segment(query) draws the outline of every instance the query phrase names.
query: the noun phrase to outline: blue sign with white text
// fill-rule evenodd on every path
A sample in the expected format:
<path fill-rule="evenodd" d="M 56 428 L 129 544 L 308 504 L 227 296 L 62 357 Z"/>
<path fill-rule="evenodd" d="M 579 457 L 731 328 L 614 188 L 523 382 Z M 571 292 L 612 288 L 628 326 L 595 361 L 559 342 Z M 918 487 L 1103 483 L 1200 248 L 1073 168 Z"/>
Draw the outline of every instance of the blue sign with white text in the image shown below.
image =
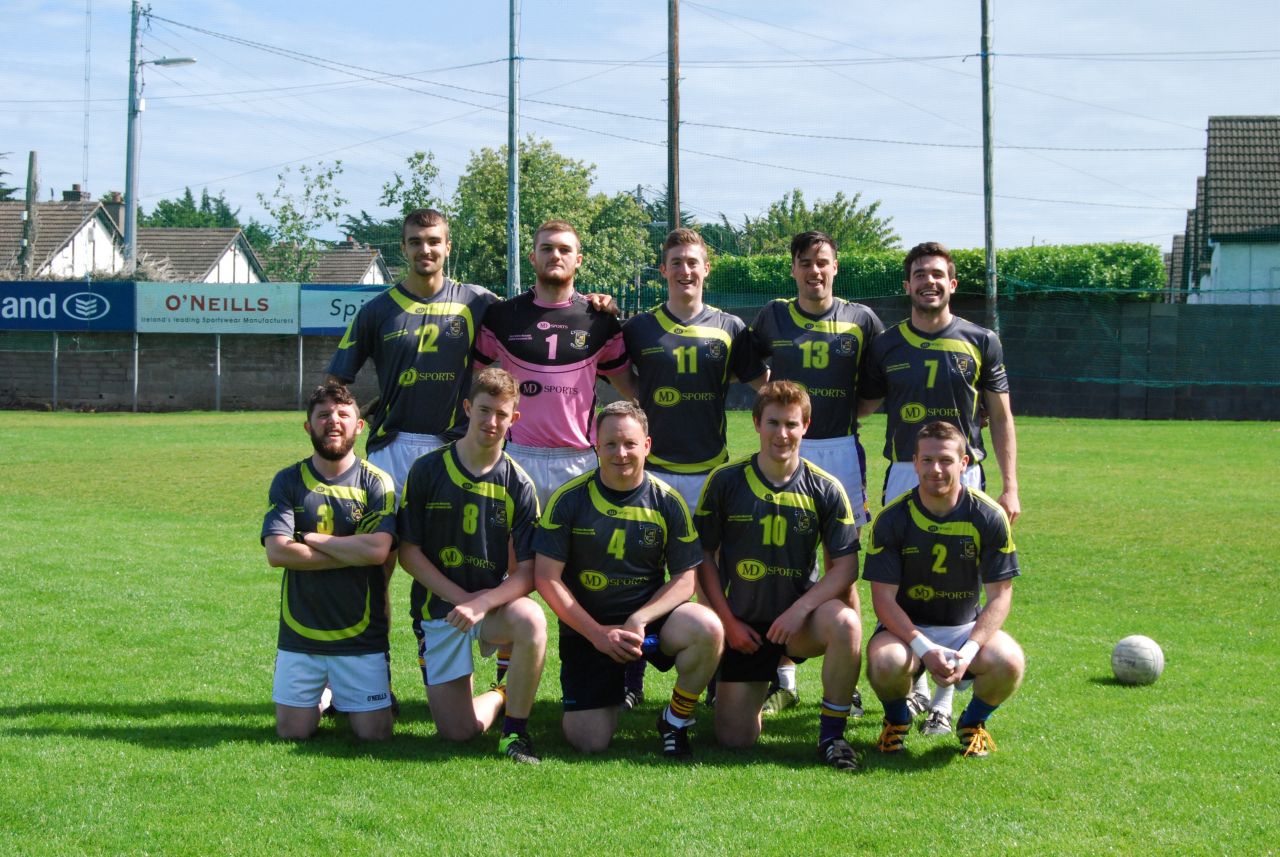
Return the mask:
<path fill-rule="evenodd" d="M 363 304 L 390 288 L 390 285 L 352 286 L 317 284 L 303 284 L 301 288 L 300 305 L 300 325 L 302 334 L 342 335 Z"/>
<path fill-rule="evenodd" d="M 133 282 L 84 282 L 18 281 L 0 284 L 0 329 L 71 332 L 94 331 L 133 331 L 135 322 L 135 287 Z"/>

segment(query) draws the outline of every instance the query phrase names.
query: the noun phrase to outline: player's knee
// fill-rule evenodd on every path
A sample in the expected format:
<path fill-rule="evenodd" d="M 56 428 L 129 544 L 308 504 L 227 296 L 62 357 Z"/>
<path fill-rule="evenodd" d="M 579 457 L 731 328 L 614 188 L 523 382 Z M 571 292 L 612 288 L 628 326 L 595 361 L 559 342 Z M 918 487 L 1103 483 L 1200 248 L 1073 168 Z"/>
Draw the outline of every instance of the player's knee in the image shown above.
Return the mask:
<path fill-rule="evenodd" d="M 453 720 L 442 719 L 437 721 L 437 734 L 444 740 L 456 743 L 467 742 L 478 736 L 481 732 L 480 724 L 473 719 L 469 721 L 465 719 Z"/>
<path fill-rule="evenodd" d="M 565 736 L 569 743 L 576 751 L 587 754 L 600 753 L 607 749 L 611 742 L 611 736 L 590 732 L 579 732 L 575 730 L 565 729 Z"/>
<path fill-rule="evenodd" d="M 289 741 L 306 741 L 313 737 L 317 730 L 316 726 L 308 724 L 285 721 L 277 721 L 276 732 L 279 738 Z"/>
<path fill-rule="evenodd" d="M 834 617 L 831 625 L 834 640 L 839 642 L 843 648 L 846 644 L 856 652 L 860 648 L 861 640 L 861 623 L 857 613 L 852 609 L 844 607 Z"/>
<path fill-rule="evenodd" d="M 718 743 L 726 749 L 744 749 L 754 746 L 758 740 L 760 733 L 759 727 L 751 723 L 739 722 L 723 722 L 717 719 L 716 728 L 716 735 Z"/>
<path fill-rule="evenodd" d="M 358 739 L 364 741 L 387 741 L 393 736 L 393 719 L 389 714 L 384 717 L 370 718 L 362 722 L 352 724 L 353 732 Z"/>
<path fill-rule="evenodd" d="M 511 604 L 509 610 L 509 619 L 519 640 L 528 642 L 540 648 L 545 648 L 547 640 L 547 625 L 545 615 L 535 602 L 527 598 L 516 600 Z"/>
<path fill-rule="evenodd" d="M 908 672 L 910 663 L 906 647 L 894 646 L 873 646 L 868 649 L 867 658 L 867 674 L 874 687 L 881 687 L 891 683 Z"/>

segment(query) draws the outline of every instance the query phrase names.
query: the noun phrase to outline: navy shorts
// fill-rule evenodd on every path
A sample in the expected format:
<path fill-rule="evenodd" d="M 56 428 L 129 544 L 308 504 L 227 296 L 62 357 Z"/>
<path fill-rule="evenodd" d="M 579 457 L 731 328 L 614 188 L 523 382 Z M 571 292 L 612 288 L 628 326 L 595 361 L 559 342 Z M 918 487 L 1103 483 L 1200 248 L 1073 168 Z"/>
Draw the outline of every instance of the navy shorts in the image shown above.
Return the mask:
<path fill-rule="evenodd" d="M 778 663 L 786 653 L 786 646 L 774 643 L 764 637 L 772 623 L 748 623 L 760 636 L 762 640 L 760 647 L 752 654 L 744 654 L 726 645 L 720 663 L 718 678 L 719 682 L 754 682 L 775 680 Z M 799 665 L 805 658 L 792 658 Z"/>
<path fill-rule="evenodd" d="M 565 711 L 588 710 L 620 705 L 625 695 L 624 676 L 627 665 L 615 662 L 612 658 L 596 649 L 587 639 L 561 625 L 559 641 L 559 654 L 561 661 L 562 704 Z M 643 658 L 662 672 L 669 671 L 675 664 L 675 659 L 659 650 Z M 645 635 L 659 634 L 668 616 L 646 625 Z"/>

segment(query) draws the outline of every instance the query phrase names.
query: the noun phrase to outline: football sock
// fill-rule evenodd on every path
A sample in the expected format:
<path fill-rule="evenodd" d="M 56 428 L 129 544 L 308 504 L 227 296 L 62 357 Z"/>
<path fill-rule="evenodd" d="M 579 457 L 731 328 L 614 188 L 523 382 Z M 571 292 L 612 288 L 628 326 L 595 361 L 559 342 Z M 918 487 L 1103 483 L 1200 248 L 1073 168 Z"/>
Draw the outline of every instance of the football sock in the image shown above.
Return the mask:
<path fill-rule="evenodd" d="M 919 694 L 926 697 L 930 697 L 927 675 L 927 671 L 922 671 L 920 675 L 916 677 L 911 693 L 915 694 Z"/>
<path fill-rule="evenodd" d="M 938 710 L 949 715 L 953 707 L 953 700 L 955 693 L 955 685 L 937 686 L 936 687 L 929 706 L 932 710 Z"/>
<path fill-rule="evenodd" d="M 624 687 L 627 689 L 643 691 L 644 682 L 644 673 L 646 665 L 646 661 L 642 658 L 635 661 L 632 661 L 627 664 L 624 671 Z"/>
<path fill-rule="evenodd" d="M 677 727 L 684 727 L 688 724 L 693 714 L 698 697 L 685 692 L 677 684 L 674 688 L 665 715 L 668 722 Z"/>
<path fill-rule="evenodd" d="M 496 658 L 496 664 L 497 668 L 495 682 L 500 685 L 503 681 L 509 666 L 511 652 L 510 648 L 502 647 L 497 651 Z"/>
<path fill-rule="evenodd" d="M 780 688 L 794 693 L 796 690 L 796 667 L 793 663 L 789 665 L 780 665 L 777 669 L 777 683 Z"/>
<path fill-rule="evenodd" d="M 883 705 L 885 714 L 885 719 L 890 723 L 898 725 L 905 724 L 909 724 L 912 720 L 906 697 L 896 699 L 883 701 Z"/>
<path fill-rule="evenodd" d="M 982 700 L 975 694 L 961 715 L 958 726 L 962 728 L 969 727 L 985 721 L 994 713 L 998 706 L 990 704 Z"/>
<path fill-rule="evenodd" d="M 507 699 L 507 689 L 504 683 L 494 686 L 491 690 L 499 694 L 502 698 L 503 707 L 505 707 Z"/>
<path fill-rule="evenodd" d="M 824 744 L 829 741 L 843 736 L 852 705 L 839 706 L 824 698 L 821 703 L 819 745 Z"/>
<path fill-rule="evenodd" d="M 503 717 L 502 732 L 503 735 L 518 734 L 526 734 L 528 718 L 517 718 L 508 715 Z"/>

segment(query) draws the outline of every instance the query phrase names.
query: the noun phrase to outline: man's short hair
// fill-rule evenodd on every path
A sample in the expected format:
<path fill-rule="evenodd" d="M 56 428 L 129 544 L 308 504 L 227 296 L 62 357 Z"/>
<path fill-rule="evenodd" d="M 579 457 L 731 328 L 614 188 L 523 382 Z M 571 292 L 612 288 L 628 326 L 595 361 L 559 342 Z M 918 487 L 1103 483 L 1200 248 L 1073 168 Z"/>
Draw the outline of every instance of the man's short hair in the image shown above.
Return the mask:
<path fill-rule="evenodd" d="M 681 227 L 668 232 L 662 247 L 660 262 L 665 264 L 668 251 L 674 247 L 693 246 L 701 247 L 705 257 L 709 259 L 709 252 L 706 244 L 699 232 L 689 228 Z"/>
<path fill-rule="evenodd" d="M 954 441 L 958 443 L 962 454 L 966 454 L 967 446 L 966 438 L 959 428 L 951 423 L 939 420 L 925 424 L 916 434 L 916 444 L 918 449 L 919 442 L 924 439 L 932 439 L 942 441 Z"/>
<path fill-rule="evenodd" d="M 448 218 L 441 212 L 433 208 L 420 208 L 408 213 L 403 219 L 401 233 L 403 241 L 405 231 L 408 226 L 426 227 L 440 225 L 444 226 L 447 239 L 449 228 Z"/>
<path fill-rule="evenodd" d="M 606 405 L 596 413 L 596 423 L 597 433 L 601 432 L 605 419 L 613 417 L 620 418 L 630 417 L 636 420 L 641 426 L 646 437 L 649 433 L 649 422 L 646 414 L 637 404 L 628 400 L 619 400 Z"/>
<path fill-rule="evenodd" d="M 559 219 L 553 219 L 544 222 L 536 228 L 533 234 L 534 246 L 535 252 L 539 237 L 542 232 L 569 232 L 573 234 L 578 245 L 579 250 L 581 250 L 582 244 L 579 234 L 575 227 L 567 221 Z"/>
<path fill-rule="evenodd" d="M 816 230 L 810 230 L 794 236 L 790 244 L 791 257 L 794 262 L 801 253 L 817 245 L 825 244 L 831 246 L 833 255 L 838 255 L 838 248 L 835 241 L 824 232 Z"/>
<path fill-rule="evenodd" d="M 956 279 L 956 269 L 950 251 L 943 245 L 937 242 L 925 242 L 916 245 L 909 250 L 904 260 L 904 279 L 909 281 L 911 277 L 912 267 L 918 259 L 926 257 L 941 257 L 947 261 L 948 274 L 950 279 Z"/>
<path fill-rule="evenodd" d="M 811 417 L 811 402 L 806 390 L 801 386 L 791 381 L 781 380 L 770 382 L 761 387 L 753 406 L 752 412 L 753 422 L 758 425 L 766 407 L 773 405 L 786 406 L 798 405 L 801 410 L 803 422 L 808 423 Z"/>
<path fill-rule="evenodd" d="M 350 405 L 358 410 L 358 405 L 354 396 L 345 384 L 331 382 L 317 386 L 308 399 L 306 410 L 307 417 L 310 418 L 316 406 L 327 402 L 337 405 Z"/>
<path fill-rule="evenodd" d="M 520 398 L 518 385 L 514 377 L 504 369 L 497 367 L 490 367 L 481 371 L 474 376 L 470 389 L 469 398 L 473 403 L 478 395 L 485 394 L 500 400 L 513 399 L 517 404 Z"/>

